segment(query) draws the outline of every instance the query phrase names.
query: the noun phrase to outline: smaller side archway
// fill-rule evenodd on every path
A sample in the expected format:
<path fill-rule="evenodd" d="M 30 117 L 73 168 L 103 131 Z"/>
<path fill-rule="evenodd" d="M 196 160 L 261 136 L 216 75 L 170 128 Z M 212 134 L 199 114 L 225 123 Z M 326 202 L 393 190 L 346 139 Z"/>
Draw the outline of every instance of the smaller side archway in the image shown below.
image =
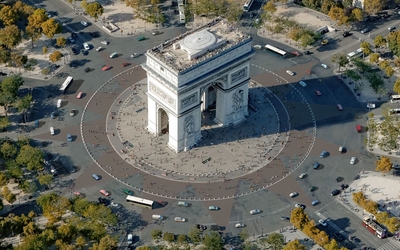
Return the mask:
<path fill-rule="evenodd" d="M 159 108 L 157 114 L 157 129 L 158 135 L 168 134 L 169 132 L 169 117 L 167 113 L 163 108 Z"/>

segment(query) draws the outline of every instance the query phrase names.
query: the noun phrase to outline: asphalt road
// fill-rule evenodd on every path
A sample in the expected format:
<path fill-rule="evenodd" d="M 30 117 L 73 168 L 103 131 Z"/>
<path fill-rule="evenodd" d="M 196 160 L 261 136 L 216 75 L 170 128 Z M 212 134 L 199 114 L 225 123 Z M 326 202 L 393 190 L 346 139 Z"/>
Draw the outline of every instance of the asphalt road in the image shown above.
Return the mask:
<path fill-rule="evenodd" d="M 283 78 L 288 78 L 282 69 L 291 68 L 316 62 L 312 68 L 313 73 L 325 83 L 322 84 L 311 76 L 304 76 L 307 87 L 303 88 L 294 81 L 290 81 L 307 100 L 311 107 L 317 124 L 317 140 L 311 153 L 304 163 L 291 177 L 292 187 L 277 186 L 267 191 L 260 192 L 231 201 L 224 201 L 217 204 L 229 212 L 229 223 L 224 227 L 235 235 L 241 231 L 233 226 L 237 222 L 244 222 L 252 236 L 289 226 L 287 222 L 280 220 L 280 216 L 288 216 L 295 202 L 287 198 L 287 189 L 301 188 L 308 198 L 303 200 L 320 200 L 321 204 L 314 207 L 307 203 L 306 211 L 312 218 L 319 219 L 317 212 L 330 219 L 328 232 L 332 234 L 335 230 L 340 229 L 359 238 L 364 245 L 378 247 L 386 240 L 370 237 L 370 233 L 362 227 L 359 218 L 337 204 L 330 195 L 330 192 L 341 184 L 336 182 L 336 177 L 343 177 L 345 183 L 349 183 L 359 170 L 372 169 L 374 157 L 365 153 L 363 146 L 364 134 L 356 133 L 355 126 L 359 121 L 354 119 L 355 116 L 365 119 L 366 109 L 356 101 L 350 90 L 333 76 L 332 72 L 319 66 L 318 59 L 339 51 L 350 52 L 358 46 L 357 34 L 327 46 L 321 51 L 315 50 L 313 55 L 283 59 L 270 55 L 263 51 L 257 51 L 251 62 L 254 65 L 251 70 L 252 77 L 262 76 L 266 72 L 263 68 L 278 72 Z M 39 101 L 34 118 L 43 121 L 42 125 L 30 133 L 33 138 L 47 140 L 54 138 L 49 135 L 48 127 L 55 126 L 63 135 L 68 131 L 75 136 L 79 136 L 79 118 L 87 99 L 79 100 L 73 97 L 80 90 L 90 97 L 105 80 L 109 79 L 115 74 L 115 70 L 101 71 L 102 66 L 109 65 L 119 68 L 121 62 L 129 62 L 133 65 L 144 63 L 144 56 L 133 59 L 129 58 L 132 53 L 143 53 L 150 48 L 185 31 L 184 28 L 165 29 L 162 34 L 155 36 L 143 34 L 150 39 L 139 43 L 134 36 L 127 38 L 116 38 L 108 35 L 94 25 L 83 27 L 79 21 L 87 20 L 80 16 L 72 16 L 66 23 L 63 35 L 68 35 L 71 30 L 78 33 L 75 44 L 81 47 L 83 42 L 88 42 L 92 48 L 87 56 L 80 54 L 72 57 L 80 65 L 75 69 L 68 66 L 61 71 L 64 73 L 48 82 L 26 79 L 24 85 L 34 87 L 34 97 Z M 46 150 L 55 154 L 71 170 L 70 166 L 79 166 L 80 171 L 64 178 L 69 179 L 80 178 L 81 182 L 86 180 L 88 185 L 85 189 L 89 199 L 97 200 L 99 187 L 105 188 L 113 193 L 113 199 L 119 203 L 124 203 L 123 186 L 110 179 L 100 186 L 92 180 L 91 175 L 93 168 L 87 169 L 92 163 L 78 138 L 73 142 L 62 146 L 66 139 L 56 139 Z M 186 233 L 196 221 L 208 225 L 218 220 L 216 215 L 206 209 L 203 203 L 195 203 L 189 208 L 182 208 L 171 202 L 163 212 L 168 217 L 181 216 L 189 219 L 189 223 L 177 224 L 166 221 L 161 224 L 163 230 Z M 60 114 L 62 119 L 51 120 L 48 115 L 56 109 L 55 104 L 58 97 L 55 88 L 61 84 L 69 74 L 74 77 L 74 82 L 66 95 L 71 96 L 63 104 Z M 273 88 L 280 93 L 278 98 L 287 100 L 287 105 L 302 105 L 302 100 L 288 92 L 284 84 Z M 57 2 L 47 1 L 42 3 L 51 11 L 61 16 L 69 14 L 72 10 Z M 293 50 L 284 45 L 254 35 L 254 29 L 249 32 L 254 36 L 254 44 L 268 44 L 276 45 L 288 51 Z M 309 135 L 310 122 L 300 122 L 292 125 L 294 129 L 305 135 Z M 356 156 L 364 160 L 353 166 L 349 164 L 350 156 Z M 316 161 L 322 163 L 322 169 L 314 170 L 309 166 Z M 248 212 L 252 209 L 262 209 L 262 214 L 250 216 Z M 329 157 L 322 159 L 318 155 L 323 149 L 330 152 Z M 385 27 L 397 22 L 396 20 L 381 25 L 380 33 L 385 34 Z M 342 155 L 338 151 L 338 146 L 347 146 L 348 152 Z M 78 115 L 74 117 L 68 115 L 70 109 L 77 109 Z M 305 179 L 300 180 L 297 176 L 305 171 L 308 175 Z M 120 57 L 113 59 L 108 57 L 113 52 L 118 52 Z M 99 31 L 100 37 L 92 38 L 89 33 Z M 159 225 L 151 224 L 143 230 L 148 231 Z M 70 185 L 65 191 L 66 193 L 74 191 L 74 185 Z M 317 191 L 308 192 L 309 186 L 317 186 Z M 99 119 L 98 114 L 92 112 L 91 119 L 95 120 Z M 98 53 L 93 49 L 101 46 L 106 49 Z M 339 112 L 335 106 L 339 103 L 345 108 Z M 110 41 L 109 45 L 100 45 L 101 40 Z M 130 181 L 141 182 L 139 177 L 133 177 Z M 317 88 L 323 96 L 316 96 L 314 92 Z M 146 225 L 147 222 L 141 221 L 133 226 Z M 88 73 L 83 72 L 86 67 L 94 69 Z M 128 209 L 141 213 L 140 209 L 128 207 Z M 284 164 L 290 164 L 289 157 Z M 111 93 L 117 90 L 107 89 Z M 144 212 L 148 218 L 150 212 Z M 292 115 L 297 115 L 294 109 Z M 305 117 L 310 112 L 304 112 Z M 304 70 L 304 66 L 299 67 Z"/>

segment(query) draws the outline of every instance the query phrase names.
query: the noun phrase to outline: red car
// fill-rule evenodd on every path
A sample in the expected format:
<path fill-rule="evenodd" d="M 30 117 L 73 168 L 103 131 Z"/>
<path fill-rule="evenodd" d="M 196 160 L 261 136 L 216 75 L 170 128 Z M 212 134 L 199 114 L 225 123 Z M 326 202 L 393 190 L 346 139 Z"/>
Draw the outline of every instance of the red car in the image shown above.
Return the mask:
<path fill-rule="evenodd" d="M 105 196 L 109 196 L 109 193 L 105 190 L 100 190 L 100 193 Z"/>
<path fill-rule="evenodd" d="M 300 52 L 294 51 L 291 53 L 296 56 L 300 56 L 302 54 L 298 53 Z"/>
<path fill-rule="evenodd" d="M 105 66 L 102 68 L 102 71 L 106 71 L 110 69 L 112 67 L 108 65 Z"/>
<path fill-rule="evenodd" d="M 79 92 L 77 96 L 77 99 L 80 99 L 82 97 L 83 93 L 84 92 Z"/>
<path fill-rule="evenodd" d="M 125 62 L 121 64 L 121 67 L 125 67 L 129 65 L 129 63 L 127 62 Z"/>
<path fill-rule="evenodd" d="M 321 96 L 321 92 L 319 90 L 315 90 L 315 94 L 318 96 Z"/>

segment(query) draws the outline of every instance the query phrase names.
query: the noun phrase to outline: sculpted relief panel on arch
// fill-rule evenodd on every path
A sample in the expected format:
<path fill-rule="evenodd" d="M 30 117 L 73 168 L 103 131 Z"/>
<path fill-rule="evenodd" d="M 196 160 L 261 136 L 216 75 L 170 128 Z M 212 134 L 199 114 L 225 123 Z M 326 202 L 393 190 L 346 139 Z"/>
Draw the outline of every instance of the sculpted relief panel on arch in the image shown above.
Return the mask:
<path fill-rule="evenodd" d="M 180 108 L 181 110 L 186 108 L 193 104 L 197 103 L 198 101 L 198 93 L 196 93 L 198 92 L 194 93 L 182 99 L 181 102 Z"/>
<path fill-rule="evenodd" d="M 231 84 L 232 84 L 248 76 L 247 69 L 247 67 L 244 68 L 239 70 L 231 74 Z"/>
<path fill-rule="evenodd" d="M 149 82 L 150 92 L 154 93 L 154 94 L 162 100 L 167 103 L 172 107 L 174 108 L 176 107 L 175 100 L 174 98 L 173 98 L 162 90 L 155 85 L 153 83 Z"/>

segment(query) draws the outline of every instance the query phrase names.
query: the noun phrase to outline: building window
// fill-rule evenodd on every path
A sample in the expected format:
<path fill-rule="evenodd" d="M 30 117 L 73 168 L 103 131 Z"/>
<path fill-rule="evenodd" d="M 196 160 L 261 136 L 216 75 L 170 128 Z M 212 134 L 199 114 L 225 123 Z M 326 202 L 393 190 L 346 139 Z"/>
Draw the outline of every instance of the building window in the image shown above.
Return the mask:
<path fill-rule="evenodd" d="M 164 71 L 164 68 L 162 67 L 159 68 L 161 69 L 159 70 Z"/>

